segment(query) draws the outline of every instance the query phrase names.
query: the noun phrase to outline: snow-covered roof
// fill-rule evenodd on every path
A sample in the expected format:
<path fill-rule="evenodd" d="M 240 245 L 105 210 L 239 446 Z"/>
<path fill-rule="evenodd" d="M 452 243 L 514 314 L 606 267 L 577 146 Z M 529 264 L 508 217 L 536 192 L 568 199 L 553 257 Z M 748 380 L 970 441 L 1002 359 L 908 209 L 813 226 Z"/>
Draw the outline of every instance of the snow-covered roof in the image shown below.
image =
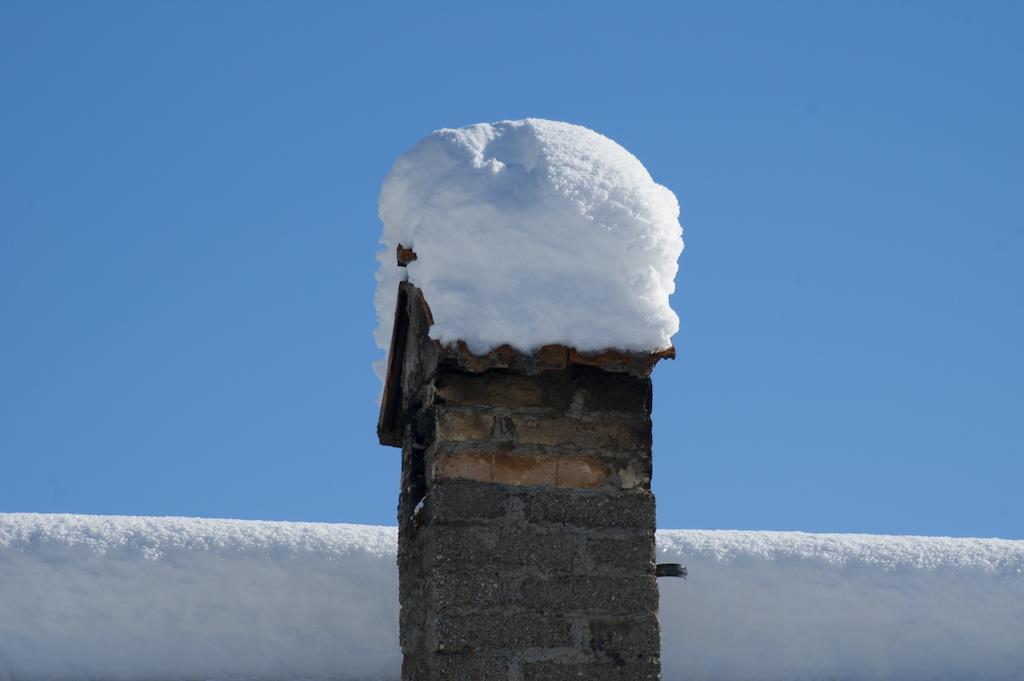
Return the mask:
<path fill-rule="evenodd" d="M 655 352 L 669 347 L 679 319 L 668 304 L 683 245 L 678 203 L 673 193 L 653 180 L 641 162 L 616 142 L 581 126 L 536 118 L 435 131 L 398 159 L 383 184 L 379 204 L 384 249 L 379 256 L 376 341 L 384 352 L 389 348 L 398 282 L 406 279 L 422 290 L 434 316 L 430 336 L 446 345 L 460 341 L 479 355 L 504 344 L 526 354 L 546 345 L 560 345 L 583 351 L 617 350 Z M 417 258 L 405 267 L 398 266 L 396 252 L 400 246 L 415 251 Z M 377 365 L 383 379 L 383 361 Z"/>
<path fill-rule="evenodd" d="M 172 518 L 0 514 L 0 680 L 195 681 L 244 678 L 248 681 L 399 681 L 400 669 L 395 528 L 369 526 Z M 658 561 L 685 563 L 689 579 L 660 579 L 664 681 L 761 681 L 1004 680 L 1024 677 L 1024 541 L 795 533 L 667 530 L 658 532 Z"/>

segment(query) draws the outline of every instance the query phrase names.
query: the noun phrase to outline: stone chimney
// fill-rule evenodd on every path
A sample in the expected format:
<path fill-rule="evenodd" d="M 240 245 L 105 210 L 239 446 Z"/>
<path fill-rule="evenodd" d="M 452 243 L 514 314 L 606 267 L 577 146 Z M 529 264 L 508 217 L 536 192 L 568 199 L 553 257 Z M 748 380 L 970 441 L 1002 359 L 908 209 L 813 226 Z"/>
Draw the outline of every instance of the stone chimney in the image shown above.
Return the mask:
<path fill-rule="evenodd" d="M 674 354 L 582 353 L 560 346 L 547 346 L 529 356 L 503 346 L 482 356 L 472 355 L 464 345 L 444 346 L 428 338 L 431 311 L 418 288 L 401 283 L 378 430 L 381 443 L 402 448 L 402 472 L 398 516 L 403 681 L 468 681 L 643 680 L 660 678 L 660 650 L 655 562 L 655 501 L 651 491 L 651 370 L 658 359 Z"/>

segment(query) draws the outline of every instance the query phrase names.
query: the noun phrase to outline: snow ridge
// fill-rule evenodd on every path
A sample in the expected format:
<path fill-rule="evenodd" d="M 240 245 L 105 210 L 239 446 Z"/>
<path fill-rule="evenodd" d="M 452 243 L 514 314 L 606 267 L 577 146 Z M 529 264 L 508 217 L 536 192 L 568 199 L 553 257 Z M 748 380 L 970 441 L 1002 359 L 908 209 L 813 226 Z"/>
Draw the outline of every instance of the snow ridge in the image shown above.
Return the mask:
<path fill-rule="evenodd" d="M 396 528 L 339 524 L 44 514 L 0 514 L 0 681 L 68 680 L 141 681 L 232 679 L 255 681 L 396 681 L 399 677 Z M 660 579 L 664 677 L 665 681 L 867 681 L 1018 680 L 1024 678 L 1024 540 L 691 530 L 663 530 L 658 532 L 658 561 L 685 563 L 689 579 Z"/>
<path fill-rule="evenodd" d="M 29 514 L 0 514 L 0 681 L 96 681 L 201 681 L 206 679 L 392 681 L 402 660 L 397 645 L 396 528 L 371 526 L 176 518 Z"/>
<path fill-rule="evenodd" d="M 839 534 L 769 531 L 755 531 L 661 530 L 658 535 L 659 551 L 726 563 L 750 560 L 773 562 L 808 560 L 818 561 L 825 565 L 891 572 L 909 569 L 931 571 L 974 571 L 1008 577 L 1024 577 L 1024 542 L 1018 540 L 858 534 Z"/>
<path fill-rule="evenodd" d="M 663 659 L 666 680 L 721 681 L 888 681 L 999 680 L 1024 679 L 1024 592 L 1024 541 L 989 539 L 782 532 L 696 531 L 667 530 L 658 533 L 658 561 L 687 563 L 691 577 L 684 583 L 661 579 Z"/>

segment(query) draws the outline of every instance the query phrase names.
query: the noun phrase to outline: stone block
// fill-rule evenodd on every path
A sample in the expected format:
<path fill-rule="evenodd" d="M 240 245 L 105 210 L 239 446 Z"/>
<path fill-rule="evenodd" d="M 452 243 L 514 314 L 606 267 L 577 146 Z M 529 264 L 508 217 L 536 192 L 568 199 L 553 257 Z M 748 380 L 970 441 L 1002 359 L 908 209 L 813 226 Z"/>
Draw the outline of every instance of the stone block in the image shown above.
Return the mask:
<path fill-rule="evenodd" d="M 526 663 L 524 673 L 523 681 L 657 681 L 660 677 L 660 665 L 656 659 L 633 661 L 616 666 L 598 662 L 568 663 L 550 661 Z"/>
<path fill-rule="evenodd" d="M 543 445 L 547 446 L 562 445 L 576 445 L 575 436 L 579 429 L 579 423 L 577 419 L 563 416 L 544 416 L 513 414 L 508 418 L 515 442 L 522 445 Z"/>
<path fill-rule="evenodd" d="M 509 496 L 508 491 L 495 484 L 465 480 L 436 480 L 429 490 L 433 518 L 441 523 L 480 522 L 499 518 L 505 516 L 508 508 Z"/>
<path fill-rule="evenodd" d="M 483 610 L 499 607 L 505 608 L 517 602 L 519 594 L 520 579 L 508 577 L 501 567 L 489 568 L 479 568 L 474 570 L 458 569 L 435 569 L 430 577 L 433 584 L 434 603 L 438 611 L 449 611 L 475 609 Z"/>
<path fill-rule="evenodd" d="M 429 679 L 430 675 L 426 668 L 431 656 L 426 654 L 406 650 L 403 658 L 402 669 L 402 681 L 420 681 L 424 679 Z"/>
<path fill-rule="evenodd" d="M 434 401 L 455 405 L 475 406 L 517 409 L 546 409 L 561 412 L 568 407 L 572 394 L 572 387 L 563 372 L 532 376 L 494 371 L 475 374 L 446 371 L 434 378 Z"/>
<path fill-rule="evenodd" d="M 493 434 L 493 418 L 489 411 L 472 410 L 456 411 L 451 409 L 441 408 L 437 410 L 435 433 L 438 442 L 489 441 Z"/>
<path fill-rule="evenodd" d="M 511 415 L 515 443 L 522 445 L 536 445 L 588 449 L 640 451 L 649 450 L 651 443 L 651 424 L 648 418 L 636 417 L 616 417 L 595 421 L 587 421 L 561 416 Z"/>
<path fill-rule="evenodd" d="M 653 611 L 650 615 L 634 618 L 608 618 L 591 620 L 589 628 L 589 647 L 594 653 L 605 656 L 617 662 L 624 662 L 660 656 L 660 630 L 656 614 Z"/>
<path fill-rule="evenodd" d="M 653 576 L 646 578 L 642 575 L 638 577 L 578 576 L 561 576 L 549 579 L 531 578 L 525 580 L 521 588 L 520 603 L 523 607 L 551 614 L 582 613 L 601 613 L 607 615 L 615 615 L 656 611 L 658 603 L 657 585 Z"/>
<path fill-rule="evenodd" d="M 524 499 L 524 515 L 529 522 L 564 524 L 587 528 L 628 528 L 649 530 L 655 527 L 655 512 L 653 495 L 645 491 L 606 493 L 590 493 L 567 490 L 559 490 L 540 494 L 527 495 Z"/>
<path fill-rule="evenodd" d="M 573 372 L 576 385 L 582 396 L 580 404 L 581 410 L 587 413 L 613 412 L 650 414 L 652 401 L 652 384 L 650 378 L 637 378 L 628 374 L 608 372 L 592 367 L 575 367 Z"/>
<path fill-rule="evenodd" d="M 479 651 L 520 651 L 525 648 L 566 648 L 574 645 L 570 622 L 565 619 L 525 613 L 499 615 L 479 614 L 448 616 L 443 614 L 438 615 L 435 621 L 436 651 L 449 653 Z"/>
<path fill-rule="evenodd" d="M 434 673 L 433 678 L 437 681 L 507 681 L 509 672 L 508 660 L 502 656 L 462 655 L 434 655 Z"/>
<path fill-rule="evenodd" d="M 560 533 L 539 532 L 532 528 L 504 528 L 496 532 L 491 528 L 453 525 L 434 528 L 434 565 L 443 569 L 464 569 L 474 571 L 483 567 L 492 569 L 533 568 L 538 570 L 554 572 L 571 570 L 576 558 L 576 538 Z"/>
<path fill-rule="evenodd" d="M 655 540 L 653 531 L 649 530 L 618 538 L 588 536 L 584 541 L 584 551 L 593 570 L 619 570 L 633 572 L 639 574 L 654 573 L 655 565 Z"/>

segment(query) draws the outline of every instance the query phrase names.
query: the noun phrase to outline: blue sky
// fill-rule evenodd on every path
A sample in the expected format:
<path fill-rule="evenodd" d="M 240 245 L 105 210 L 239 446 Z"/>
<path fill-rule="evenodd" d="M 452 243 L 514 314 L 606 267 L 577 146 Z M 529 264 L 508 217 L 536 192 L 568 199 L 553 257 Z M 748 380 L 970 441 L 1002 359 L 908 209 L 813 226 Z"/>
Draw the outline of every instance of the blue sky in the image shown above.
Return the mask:
<path fill-rule="evenodd" d="M 655 371 L 655 482 L 661 527 L 774 529 L 1024 537 L 1024 228 L 1024 8 L 1015 2 L 677 3 L 4 2 L 0 15 L 0 511 L 147 514 L 394 523 L 399 451 L 377 446 L 373 294 L 379 184 L 395 158 L 432 129 L 531 115 L 593 127 L 624 145 L 680 198 L 687 243 L 672 304 L 681 316 L 680 357 Z"/>

